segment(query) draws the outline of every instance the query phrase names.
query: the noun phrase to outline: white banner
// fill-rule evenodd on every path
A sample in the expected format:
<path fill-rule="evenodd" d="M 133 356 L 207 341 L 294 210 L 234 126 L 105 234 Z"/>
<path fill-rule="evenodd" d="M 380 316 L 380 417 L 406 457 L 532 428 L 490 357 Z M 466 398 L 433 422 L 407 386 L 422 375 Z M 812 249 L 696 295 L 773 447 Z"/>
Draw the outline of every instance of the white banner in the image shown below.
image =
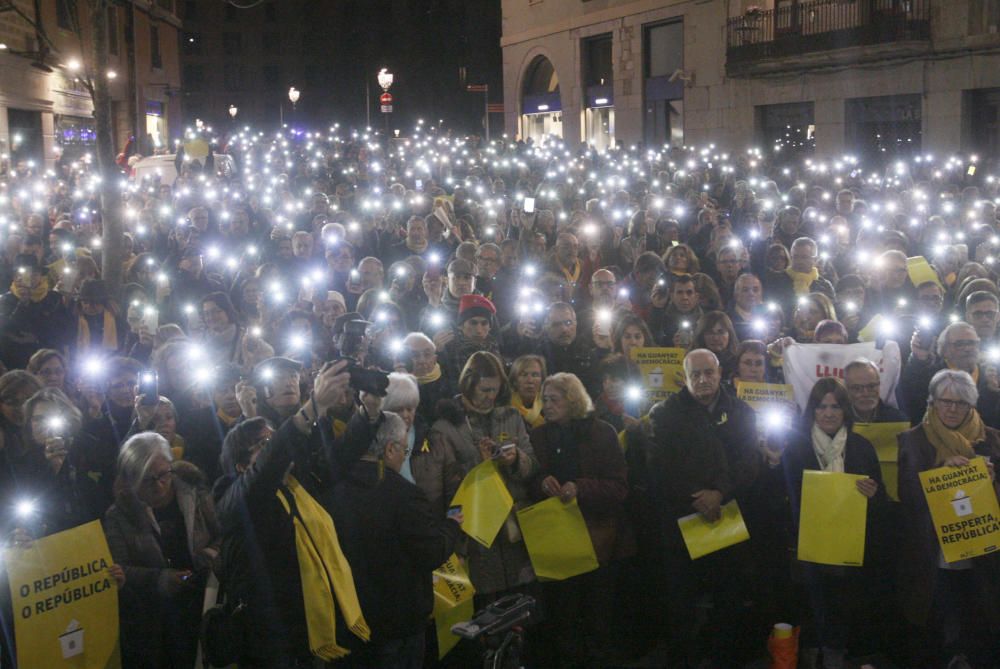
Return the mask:
<path fill-rule="evenodd" d="M 901 366 L 901 354 L 896 341 L 885 341 L 883 349 L 877 349 L 874 342 L 850 344 L 794 344 L 785 348 L 783 354 L 783 366 L 785 382 L 793 386 L 795 400 L 800 409 L 804 408 L 814 384 L 821 378 L 832 376 L 844 381 L 844 368 L 852 361 L 863 358 L 873 361 L 880 368 L 880 396 L 884 404 L 896 407 L 895 391 L 898 383 Z"/>

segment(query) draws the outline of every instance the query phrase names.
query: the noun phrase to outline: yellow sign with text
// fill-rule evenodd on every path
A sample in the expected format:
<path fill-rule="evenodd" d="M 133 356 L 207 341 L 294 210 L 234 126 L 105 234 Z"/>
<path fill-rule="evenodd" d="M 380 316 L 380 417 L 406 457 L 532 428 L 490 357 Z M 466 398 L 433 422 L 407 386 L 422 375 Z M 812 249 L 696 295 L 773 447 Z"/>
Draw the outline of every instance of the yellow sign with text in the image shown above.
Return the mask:
<path fill-rule="evenodd" d="M 721 507 L 721 516 L 719 520 L 711 522 L 699 513 L 692 514 L 678 519 L 678 524 L 687 549 L 692 560 L 696 559 L 739 543 L 749 540 L 750 536 L 736 500 L 733 500 Z"/>
<path fill-rule="evenodd" d="M 779 384 L 737 381 L 737 397 L 748 404 L 759 414 L 770 409 L 790 409 L 798 413 L 796 409 L 793 386 L 789 384 Z"/>
<path fill-rule="evenodd" d="M 536 575 L 541 580 L 562 580 L 597 569 L 599 565 L 588 529 L 575 498 L 568 503 L 564 503 L 555 496 L 517 511 L 518 522 Z"/>
<path fill-rule="evenodd" d="M 29 547 L 8 549 L 4 556 L 8 573 L 13 612 L 18 663 L 20 667 L 91 669 L 118 669 L 121 665 L 118 643 L 119 624 L 117 587 L 107 570 L 113 562 L 100 522 L 94 522 L 34 541 Z"/>
<path fill-rule="evenodd" d="M 801 496 L 798 550 L 798 559 L 803 561 L 840 566 L 863 566 L 866 535 L 867 499 L 856 487 L 856 481 L 867 478 L 863 475 L 805 470 L 803 478 Z"/>
<path fill-rule="evenodd" d="M 493 460 L 486 460 L 470 470 L 460 485 L 451 503 L 452 506 L 461 506 L 464 519 L 462 526 L 463 531 L 487 549 L 491 546 L 513 507 L 513 500 Z"/>
<path fill-rule="evenodd" d="M 908 422 L 890 422 L 886 423 L 854 423 L 853 431 L 868 440 L 874 447 L 879 460 L 884 484 L 888 495 L 893 501 L 898 501 L 898 447 L 897 436 L 911 427 Z"/>
<path fill-rule="evenodd" d="M 922 284 L 928 282 L 933 282 L 943 289 L 940 279 L 935 271 L 930 265 L 924 256 L 916 256 L 907 258 L 907 271 L 913 286 L 918 287 Z"/>
<path fill-rule="evenodd" d="M 433 572 L 434 607 L 433 612 L 437 634 L 439 659 L 443 658 L 459 642 L 459 637 L 451 632 L 451 627 L 455 624 L 470 620 L 474 614 L 473 596 L 475 591 L 470 581 L 466 568 L 459 558 L 453 554 L 448 560 Z"/>
<path fill-rule="evenodd" d="M 653 402 L 665 399 L 670 395 L 680 391 L 684 384 L 683 362 L 686 352 L 684 348 L 652 347 L 639 347 L 630 349 L 630 357 L 640 370 L 643 384 L 648 400 Z"/>
<path fill-rule="evenodd" d="M 982 458 L 974 458 L 966 468 L 943 467 L 918 473 L 920 479 L 943 554 L 945 560 L 949 563 L 980 556 L 997 551 L 1000 546 L 1000 508 L 993 483 L 990 477 L 986 461 Z"/>

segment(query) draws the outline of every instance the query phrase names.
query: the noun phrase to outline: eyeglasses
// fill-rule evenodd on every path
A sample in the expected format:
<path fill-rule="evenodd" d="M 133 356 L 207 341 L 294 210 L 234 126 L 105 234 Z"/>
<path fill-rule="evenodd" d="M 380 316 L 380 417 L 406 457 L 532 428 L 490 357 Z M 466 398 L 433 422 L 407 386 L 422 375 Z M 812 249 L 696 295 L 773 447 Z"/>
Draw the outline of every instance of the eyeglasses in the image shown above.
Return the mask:
<path fill-rule="evenodd" d="M 172 469 L 169 469 L 158 475 L 153 475 L 143 478 L 142 483 L 145 485 L 154 485 L 160 483 L 169 481 L 172 477 L 174 473 Z"/>
<path fill-rule="evenodd" d="M 980 342 L 979 340 L 958 340 L 947 343 L 947 344 L 956 348 L 974 348 L 979 346 Z"/>
<path fill-rule="evenodd" d="M 616 282 L 612 280 L 606 281 L 592 281 L 592 285 L 596 287 L 610 287 L 614 286 Z"/>
<path fill-rule="evenodd" d="M 568 319 L 566 320 L 552 321 L 550 325 L 555 326 L 560 325 L 564 327 L 570 327 L 575 325 L 576 321 Z"/>
<path fill-rule="evenodd" d="M 940 404 L 942 408 L 950 410 L 966 410 L 971 408 L 971 404 L 962 400 L 952 400 L 939 398 L 934 400 L 935 404 Z"/>
<path fill-rule="evenodd" d="M 987 310 L 983 311 L 975 311 L 971 313 L 971 316 L 976 319 L 995 319 L 1000 312 L 992 310 Z"/>
<path fill-rule="evenodd" d="M 848 390 L 855 393 L 874 393 L 879 391 L 880 387 L 880 383 L 872 383 L 870 384 L 851 384 L 847 386 Z"/>

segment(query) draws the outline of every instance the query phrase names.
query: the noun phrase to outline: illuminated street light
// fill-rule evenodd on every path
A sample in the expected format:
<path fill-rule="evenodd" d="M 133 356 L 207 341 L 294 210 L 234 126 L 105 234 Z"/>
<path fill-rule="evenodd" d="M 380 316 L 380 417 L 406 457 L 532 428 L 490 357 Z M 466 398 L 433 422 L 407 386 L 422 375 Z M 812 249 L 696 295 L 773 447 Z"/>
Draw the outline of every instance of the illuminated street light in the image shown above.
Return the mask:
<path fill-rule="evenodd" d="M 228 112 L 232 119 L 235 119 L 238 113 L 238 108 L 234 105 L 231 104 L 228 109 Z"/>
<path fill-rule="evenodd" d="M 300 98 L 301 94 L 299 90 L 293 86 L 289 89 L 288 94 L 289 100 L 293 103 L 293 110 L 297 102 Z"/>
<path fill-rule="evenodd" d="M 382 68 L 377 75 L 377 80 L 380 87 L 386 92 L 393 85 L 394 75 L 385 68 Z"/>

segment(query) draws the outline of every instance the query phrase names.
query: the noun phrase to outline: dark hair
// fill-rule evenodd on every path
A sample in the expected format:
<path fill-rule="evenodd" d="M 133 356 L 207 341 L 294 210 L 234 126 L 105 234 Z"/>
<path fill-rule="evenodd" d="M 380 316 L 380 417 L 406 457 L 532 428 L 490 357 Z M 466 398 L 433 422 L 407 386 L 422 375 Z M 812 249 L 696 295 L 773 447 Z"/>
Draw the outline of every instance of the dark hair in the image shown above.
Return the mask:
<path fill-rule="evenodd" d="M 138 375 L 142 372 L 142 363 L 135 359 L 122 356 L 116 356 L 109 359 L 107 363 L 107 378 L 109 379 L 122 374 L 127 373 Z"/>
<path fill-rule="evenodd" d="M 825 377 L 818 380 L 813 387 L 802 415 L 802 427 L 808 433 L 811 429 L 815 419 L 814 415 L 816 409 L 824 397 L 829 393 L 833 393 L 834 397 L 844 414 L 844 425 L 850 430 L 853 424 L 850 399 L 847 390 L 841 381 L 835 377 Z"/>
<path fill-rule="evenodd" d="M 705 333 L 720 323 L 726 329 L 729 336 L 729 340 L 725 352 L 733 356 L 737 355 L 738 342 L 738 338 L 731 320 L 728 315 L 721 311 L 709 311 L 701 316 L 696 324 L 692 339 L 691 350 L 701 348 L 708 349 L 705 339 Z"/>
<path fill-rule="evenodd" d="M 736 360 L 737 364 L 743 355 L 750 354 L 754 354 L 764 356 L 766 362 L 767 356 L 767 348 L 765 343 L 760 340 L 743 340 L 736 349 Z"/>
<path fill-rule="evenodd" d="M 459 391 L 464 398 L 470 399 L 474 390 L 483 378 L 497 378 L 500 383 L 500 391 L 494 405 L 499 406 L 506 404 L 509 397 L 509 383 L 502 363 L 494 354 L 487 351 L 476 351 L 469 358 L 462 370 L 459 380 Z"/>
<path fill-rule="evenodd" d="M 232 476 L 237 474 L 237 465 L 249 465 L 251 454 L 250 449 L 260 432 L 271 425 L 262 417 L 255 417 L 243 421 L 238 424 L 226 435 L 221 448 L 220 463 L 224 474 Z"/>
<path fill-rule="evenodd" d="M 598 369 L 601 379 L 608 378 L 621 379 L 625 379 L 629 378 L 631 372 L 628 361 L 622 353 L 614 353 L 604 358 L 599 364 Z"/>
<path fill-rule="evenodd" d="M 986 291 L 975 291 L 966 298 L 965 307 L 967 310 L 972 304 L 986 301 L 990 301 L 995 304 L 1000 304 L 1000 300 L 994 293 Z"/>
<path fill-rule="evenodd" d="M 639 274 L 657 270 L 661 272 L 665 272 L 665 266 L 662 260 L 656 253 L 647 251 L 639 255 L 634 262 L 634 272 Z"/>
<path fill-rule="evenodd" d="M 239 317 L 228 295 L 220 291 L 216 291 L 203 296 L 200 301 L 201 310 L 204 311 L 204 305 L 208 302 L 213 302 L 223 311 L 227 314 L 231 324 L 235 325 L 239 325 Z"/>
<path fill-rule="evenodd" d="M 645 346 L 651 346 L 655 344 L 653 336 L 645 320 L 633 313 L 627 313 L 620 318 L 616 324 L 612 332 L 612 351 L 615 353 L 622 353 L 621 341 L 624 335 L 625 329 L 631 326 L 639 328 L 643 334 Z"/>

